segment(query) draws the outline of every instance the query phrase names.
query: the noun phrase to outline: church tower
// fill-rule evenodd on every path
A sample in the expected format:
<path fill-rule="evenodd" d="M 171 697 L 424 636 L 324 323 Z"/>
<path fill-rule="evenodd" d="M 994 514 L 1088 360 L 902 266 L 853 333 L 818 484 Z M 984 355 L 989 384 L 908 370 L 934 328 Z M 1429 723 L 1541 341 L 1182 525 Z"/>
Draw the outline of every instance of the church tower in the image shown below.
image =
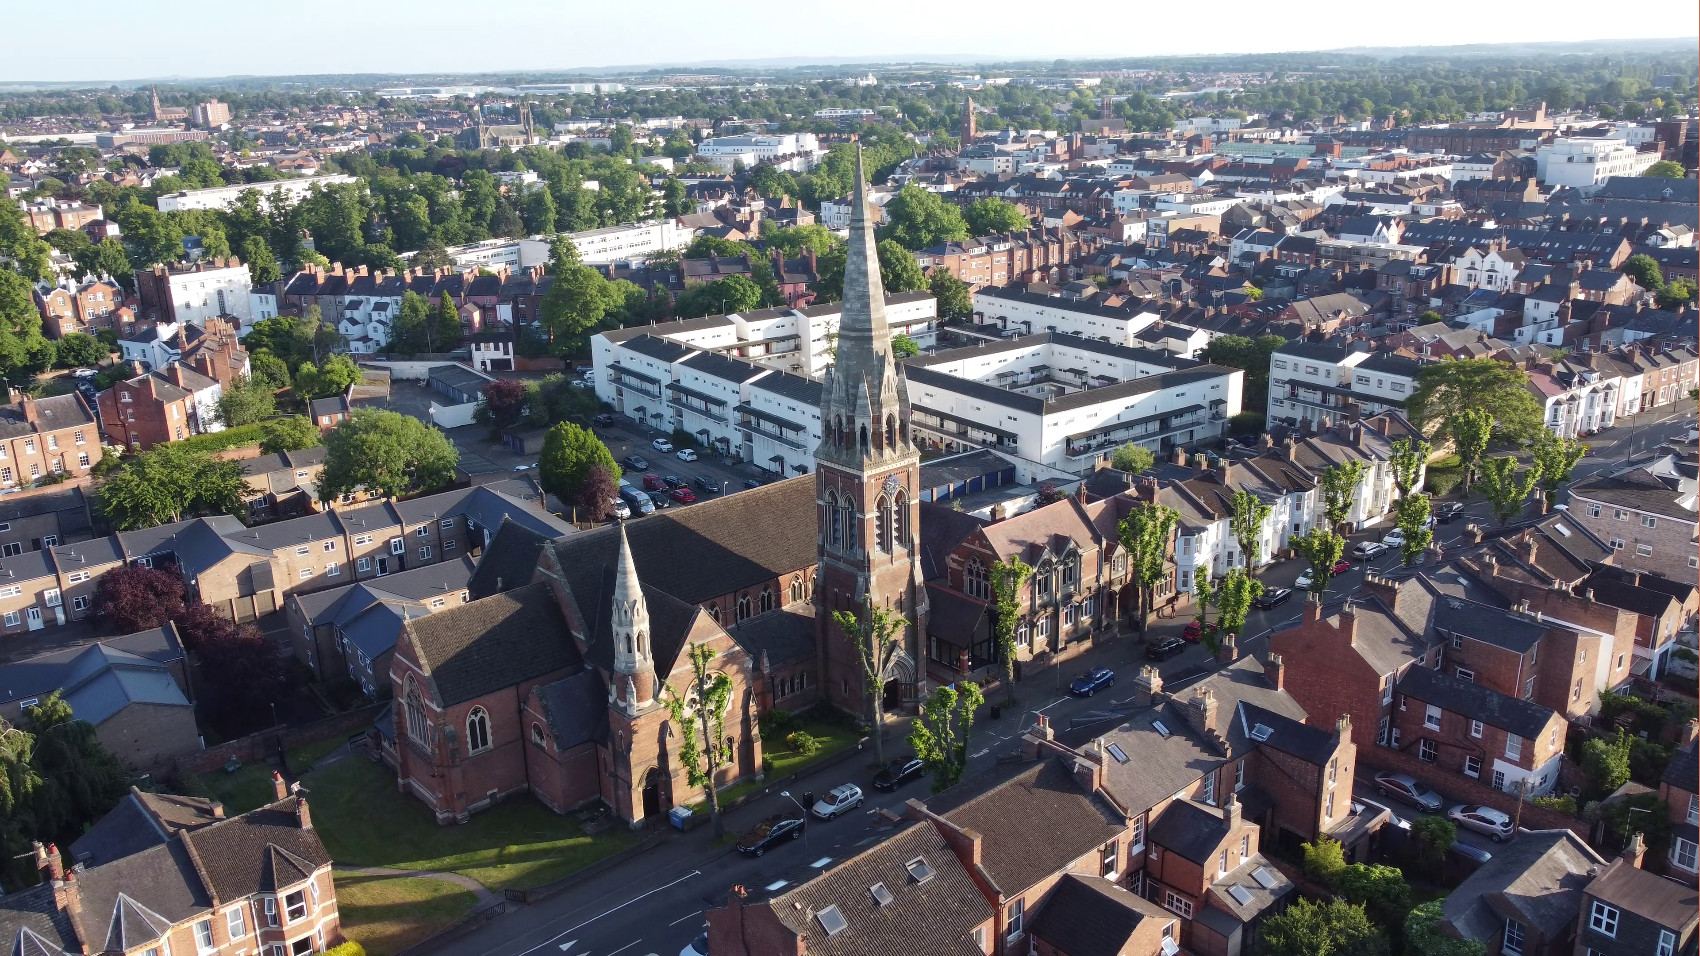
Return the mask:
<path fill-rule="evenodd" d="M 619 529 L 619 546 L 612 599 L 611 617 L 614 657 L 609 702 L 628 717 L 634 716 L 654 700 L 655 680 L 650 620 L 623 522 Z"/>
<path fill-rule="evenodd" d="M 894 360 L 860 150 L 858 151 L 836 363 L 827 370 L 823 384 L 821 413 L 823 440 L 815 451 L 820 565 L 817 580 L 817 624 L 828 693 L 834 704 L 857 713 L 863 709 L 864 670 L 854 645 L 831 618 L 834 611 L 850 611 L 863 618 L 872 605 L 905 620 L 902 651 L 884 673 L 885 694 L 892 703 L 916 701 L 923 681 L 921 643 L 927 609 L 917 545 L 919 454 L 910 435 L 910 408 L 905 381 Z"/>
<path fill-rule="evenodd" d="M 966 98 L 963 120 L 961 126 L 961 137 L 960 148 L 965 148 L 971 144 L 977 135 L 977 131 L 974 102 L 971 96 Z"/>

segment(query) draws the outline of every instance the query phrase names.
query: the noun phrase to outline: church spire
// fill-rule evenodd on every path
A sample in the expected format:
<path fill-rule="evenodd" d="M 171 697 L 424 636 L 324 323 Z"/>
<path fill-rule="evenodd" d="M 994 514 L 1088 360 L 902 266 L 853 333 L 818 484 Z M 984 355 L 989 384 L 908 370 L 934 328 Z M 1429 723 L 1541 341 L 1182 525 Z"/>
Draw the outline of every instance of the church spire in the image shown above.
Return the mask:
<path fill-rule="evenodd" d="M 649 615 L 623 521 L 619 526 L 619 552 L 616 559 L 613 592 L 611 596 L 611 629 L 614 646 L 613 671 L 630 679 L 634 675 L 647 675 L 653 672 Z M 623 685 L 630 693 L 622 693 L 622 702 L 630 712 L 647 699 L 653 681 L 648 679 L 628 680 Z"/>

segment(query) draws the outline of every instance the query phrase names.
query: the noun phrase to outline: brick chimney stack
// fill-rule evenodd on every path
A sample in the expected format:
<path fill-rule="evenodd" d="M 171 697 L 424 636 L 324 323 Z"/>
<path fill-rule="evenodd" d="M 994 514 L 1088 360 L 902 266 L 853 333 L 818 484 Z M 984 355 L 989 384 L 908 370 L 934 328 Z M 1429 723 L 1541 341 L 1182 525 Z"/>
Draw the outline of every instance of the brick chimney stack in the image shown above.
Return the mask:
<path fill-rule="evenodd" d="M 1264 674 L 1277 691 L 1284 690 L 1284 683 L 1285 669 L 1283 656 L 1279 654 L 1271 654 L 1264 664 Z"/>
<path fill-rule="evenodd" d="M 55 844 L 49 844 L 45 846 L 38 841 L 33 844 L 36 866 L 44 882 L 54 882 L 63 879 L 65 872 L 60 852 Z"/>
<path fill-rule="evenodd" d="M 287 799 L 290 794 L 288 786 L 286 782 L 279 772 L 274 771 L 272 775 L 272 779 L 275 800 L 280 801 Z"/>
<path fill-rule="evenodd" d="M 1201 685 L 1194 688 L 1193 695 L 1186 700 L 1184 709 L 1187 720 L 1198 732 L 1207 736 L 1216 729 L 1218 718 L 1218 702 L 1211 688 Z"/>
<path fill-rule="evenodd" d="M 1242 809 L 1237 797 L 1237 793 L 1230 791 L 1223 806 L 1224 816 L 1224 821 L 1231 835 L 1240 825 L 1242 821 Z"/>
<path fill-rule="evenodd" d="M 81 913 L 80 886 L 77 881 L 75 870 L 64 870 L 61 878 L 51 883 L 55 908 L 59 912 L 74 916 Z"/>
<path fill-rule="evenodd" d="M 1151 706 L 1162 692 L 1163 682 L 1156 667 L 1148 664 L 1143 666 L 1134 681 L 1134 692 L 1132 696 L 1132 702 L 1137 706 Z"/>
<path fill-rule="evenodd" d="M 31 424 L 39 423 L 39 412 L 36 400 L 32 397 L 26 395 L 21 398 L 20 403 L 21 411 L 26 421 Z"/>
<path fill-rule="evenodd" d="M 1216 656 L 1217 661 L 1221 663 L 1232 663 L 1238 659 L 1237 638 L 1235 634 L 1230 633 L 1222 636 L 1219 641 L 1218 652 Z"/>
<path fill-rule="evenodd" d="M 297 793 L 296 810 L 296 816 L 300 829 L 309 830 L 313 828 L 307 799 L 303 794 Z"/>
<path fill-rule="evenodd" d="M 1646 846 L 1642 833 L 1638 830 L 1632 836 L 1622 853 L 1620 858 L 1636 868 L 1642 868 Z"/>

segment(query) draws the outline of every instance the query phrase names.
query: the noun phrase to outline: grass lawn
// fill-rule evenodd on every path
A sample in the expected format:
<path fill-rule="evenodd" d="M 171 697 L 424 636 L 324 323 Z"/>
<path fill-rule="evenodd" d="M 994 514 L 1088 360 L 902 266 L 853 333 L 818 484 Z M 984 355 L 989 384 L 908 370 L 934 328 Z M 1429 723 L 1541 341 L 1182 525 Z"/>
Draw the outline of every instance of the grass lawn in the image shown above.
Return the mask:
<path fill-rule="evenodd" d="M 417 878 L 387 878 L 337 873 L 335 880 L 342 930 L 351 938 L 360 943 L 369 956 L 389 956 L 454 923 L 470 911 L 476 901 L 472 893 L 445 881 Z"/>
<path fill-rule="evenodd" d="M 621 827 L 590 837 L 583 834 L 575 816 L 559 816 L 528 796 L 518 797 L 474 815 L 466 825 L 440 827 L 422 801 L 398 791 L 391 769 L 363 758 L 349 758 L 304 776 L 302 781 L 310 796 L 315 825 L 335 861 L 348 864 L 460 872 L 494 889 L 527 888 L 548 883 L 638 842 L 635 834 Z"/>
<path fill-rule="evenodd" d="M 347 742 L 344 736 L 333 736 L 289 750 L 287 754 L 287 765 L 297 773 L 303 772 L 319 759 L 340 748 Z"/>
<path fill-rule="evenodd" d="M 840 723 L 816 721 L 801 725 L 798 729 L 816 738 L 819 747 L 814 753 L 805 755 L 790 748 L 784 737 L 763 738 L 764 758 L 772 765 L 762 782 L 753 779 L 741 781 L 719 791 L 719 798 L 722 806 L 739 797 L 768 785 L 771 781 L 797 772 L 807 766 L 853 746 L 860 739 L 854 728 Z M 707 813 L 707 799 L 691 805 L 694 813 Z"/>
<path fill-rule="evenodd" d="M 198 782 L 207 795 L 220 800 L 224 803 L 227 815 L 243 813 L 272 802 L 276 796 L 271 778 L 272 767 L 264 761 L 244 765 L 234 773 L 227 773 L 221 769 L 214 770 L 198 777 Z"/>

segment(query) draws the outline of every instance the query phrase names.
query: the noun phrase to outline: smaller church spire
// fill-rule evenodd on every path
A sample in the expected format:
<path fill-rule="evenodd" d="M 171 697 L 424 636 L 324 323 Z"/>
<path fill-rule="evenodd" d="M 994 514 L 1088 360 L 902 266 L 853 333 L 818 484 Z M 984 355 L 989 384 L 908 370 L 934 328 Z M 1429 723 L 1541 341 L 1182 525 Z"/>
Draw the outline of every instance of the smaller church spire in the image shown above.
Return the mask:
<path fill-rule="evenodd" d="M 650 620 L 624 523 L 619 526 L 619 552 L 616 559 L 613 592 L 611 596 L 611 636 L 614 644 L 613 671 L 628 678 L 624 685 L 628 691 L 624 701 L 628 709 L 633 709 L 645 701 L 636 696 L 640 687 L 647 693 L 650 680 L 630 681 L 631 676 L 653 673 Z"/>

